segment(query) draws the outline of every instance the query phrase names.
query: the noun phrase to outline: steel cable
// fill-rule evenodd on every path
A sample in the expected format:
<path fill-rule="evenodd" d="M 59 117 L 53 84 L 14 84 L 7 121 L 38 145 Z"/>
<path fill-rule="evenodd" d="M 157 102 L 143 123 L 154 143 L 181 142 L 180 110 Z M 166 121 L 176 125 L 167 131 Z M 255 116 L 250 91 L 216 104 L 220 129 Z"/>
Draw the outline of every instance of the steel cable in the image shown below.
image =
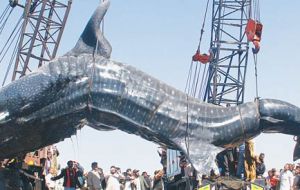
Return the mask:
<path fill-rule="evenodd" d="M 20 27 L 18 30 L 17 28 L 21 26 L 19 26 L 22 20 L 22 16 L 21 16 L 13 30 L 10 35 L 6 42 L 2 48 L 0 52 L 0 56 L 1 56 L 3 52 L 13 36 L 15 37 L 13 39 L 12 42 L 16 36 L 15 33 L 17 31 L 18 31 L 17 34 L 20 30 Z M 0 62 L 1 64 L 1 60 Z"/>
<path fill-rule="evenodd" d="M 2 84 L 2 86 L 4 86 L 6 82 L 8 75 L 14 60 L 18 51 L 18 44 L 20 39 L 21 33 L 19 33 L 19 36 L 14 48 L 14 50 L 10 59 L 10 61 L 5 74 Z"/>
<path fill-rule="evenodd" d="M 12 8 L 9 13 L 0 27 L 0 36 L 2 32 L 5 27 L 6 24 L 13 10 L 13 8 Z"/>
<path fill-rule="evenodd" d="M 8 5 L 3 12 L 0 17 L 0 24 L 1 24 L 10 7 L 9 5 Z"/>

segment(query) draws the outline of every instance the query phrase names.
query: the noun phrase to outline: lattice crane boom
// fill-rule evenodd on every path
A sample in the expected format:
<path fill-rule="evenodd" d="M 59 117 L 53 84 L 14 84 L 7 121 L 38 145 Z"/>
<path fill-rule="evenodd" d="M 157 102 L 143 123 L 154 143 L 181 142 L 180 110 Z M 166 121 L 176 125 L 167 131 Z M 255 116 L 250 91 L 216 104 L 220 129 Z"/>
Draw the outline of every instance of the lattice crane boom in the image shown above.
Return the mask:
<path fill-rule="evenodd" d="M 24 19 L 21 32 L 15 64 L 12 77 L 12 80 L 14 80 L 25 75 L 33 69 L 52 59 L 56 56 L 57 51 L 65 26 L 69 13 L 71 8 L 72 0 L 26 0 L 24 8 Z"/>
<path fill-rule="evenodd" d="M 213 0 L 212 20 L 211 37 L 211 49 L 214 53 L 214 57 L 211 62 L 208 71 L 208 80 L 205 92 L 204 100 L 210 103 L 221 105 L 237 105 L 244 102 L 245 82 L 249 51 L 249 42 L 245 33 L 245 28 L 251 15 L 252 0 L 237 0 L 233 1 L 221 0 Z"/>

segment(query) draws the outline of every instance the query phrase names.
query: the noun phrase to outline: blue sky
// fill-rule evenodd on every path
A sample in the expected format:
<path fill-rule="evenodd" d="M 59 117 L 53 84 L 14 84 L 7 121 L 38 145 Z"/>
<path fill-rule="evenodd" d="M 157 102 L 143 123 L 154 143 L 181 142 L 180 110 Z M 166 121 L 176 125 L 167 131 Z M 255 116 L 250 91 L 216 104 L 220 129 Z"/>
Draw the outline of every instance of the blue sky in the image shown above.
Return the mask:
<path fill-rule="evenodd" d="M 105 33 L 113 48 L 112 59 L 118 61 L 132 65 L 149 74 L 179 89 L 184 90 L 186 79 L 191 58 L 197 47 L 205 6 L 207 0 L 173 0 L 153 1 L 145 0 L 141 1 L 135 0 L 111 0 L 111 6 L 105 19 Z M 284 100 L 299 106 L 300 82 L 300 63 L 298 59 L 300 40 L 300 27 L 298 23 L 300 16 L 300 1 L 295 0 L 287 1 L 281 1 L 261 0 L 261 19 L 264 25 L 263 37 L 258 65 L 259 96 L 263 98 L 272 98 Z M 133 135 L 128 135 L 120 131 L 112 132 L 98 132 L 92 129 L 84 128 L 76 136 L 66 140 L 57 145 L 61 152 L 61 160 L 65 166 L 65 160 L 75 159 L 82 163 L 88 170 L 91 161 L 97 161 L 107 171 L 110 165 L 117 165 L 124 169 L 128 167 L 149 171 L 151 173 L 156 169 L 161 167 L 159 163 L 159 158 L 156 152 L 158 146 Z M 294 143 L 291 136 L 273 134 L 269 135 L 262 135 L 255 139 L 255 148 L 257 153 L 265 152 L 267 168 L 282 167 L 285 162 L 292 162 Z M 85 1 L 74 0 L 69 18 L 58 54 L 62 55 L 74 46 L 90 16 L 100 0 L 91 0 Z M 250 56 L 246 86 L 246 101 L 252 101 L 255 96 L 255 86 L 253 62 Z M 209 9 L 207 26 L 203 41 L 203 47 L 208 47 L 210 38 L 210 11 Z"/>

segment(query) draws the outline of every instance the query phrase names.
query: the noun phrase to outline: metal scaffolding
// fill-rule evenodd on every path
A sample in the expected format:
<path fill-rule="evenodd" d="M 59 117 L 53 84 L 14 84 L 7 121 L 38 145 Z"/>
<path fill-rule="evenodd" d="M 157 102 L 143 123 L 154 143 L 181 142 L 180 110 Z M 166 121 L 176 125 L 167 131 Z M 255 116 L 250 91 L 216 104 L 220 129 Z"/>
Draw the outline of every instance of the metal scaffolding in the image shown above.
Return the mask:
<path fill-rule="evenodd" d="M 67 19 L 71 8 L 72 0 L 26 0 L 24 8 L 24 19 L 22 27 L 21 34 L 18 51 L 12 76 L 12 80 L 14 80 L 25 75 L 29 72 L 34 68 L 38 67 L 47 62 L 55 57 L 57 52 Z"/>
<path fill-rule="evenodd" d="M 204 97 L 204 101 L 218 105 L 235 105 L 243 103 L 244 99 L 245 79 L 248 60 L 248 55 L 249 43 L 245 34 L 245 27 L 251 14 L 251 5 L 252 0 L 213 0 L 212 15 L 211 44 L 211 49 L 214 54 L 214 56 L 209 66 L 208 75 L 208 80 Z"/>

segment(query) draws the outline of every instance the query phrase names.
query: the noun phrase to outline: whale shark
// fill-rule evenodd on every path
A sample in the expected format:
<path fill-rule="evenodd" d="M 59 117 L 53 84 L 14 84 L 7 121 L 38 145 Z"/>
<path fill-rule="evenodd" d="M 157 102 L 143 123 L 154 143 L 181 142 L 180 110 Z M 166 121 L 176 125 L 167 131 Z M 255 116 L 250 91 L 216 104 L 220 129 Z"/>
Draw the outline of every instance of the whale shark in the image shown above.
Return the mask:
<path fill-rule="evenodd" d="M 300 108 L 284 101 L 271 99 L 259 99 L 233 107 L 224 107 L 206 103 L 170 86 L 159 80 L 131 66 L 111 59 L 112 47 L 100 29 L 100 24 L 109 7 L 110 2 L 107 0 L 100 3 L 92 16 L 74 48 L 64 55 L 53 60 L 27 75 L 5 86 L 0 89 L 0 159 L 13 157 L 56 143 L 72 136 L 85 125 L 101 131 L 118 130 L 133 134 L 166 147 L 182 151 L 198 172 L 207 173 L 215 166 L 215 155 L 225 148 L 236 146 L 263 133 L 282 133 L 296 136 L 300 136 Z M 294 155 L 294 159 L 298 159 L 300 155 L 300 144 L 297 139 Z"/>

